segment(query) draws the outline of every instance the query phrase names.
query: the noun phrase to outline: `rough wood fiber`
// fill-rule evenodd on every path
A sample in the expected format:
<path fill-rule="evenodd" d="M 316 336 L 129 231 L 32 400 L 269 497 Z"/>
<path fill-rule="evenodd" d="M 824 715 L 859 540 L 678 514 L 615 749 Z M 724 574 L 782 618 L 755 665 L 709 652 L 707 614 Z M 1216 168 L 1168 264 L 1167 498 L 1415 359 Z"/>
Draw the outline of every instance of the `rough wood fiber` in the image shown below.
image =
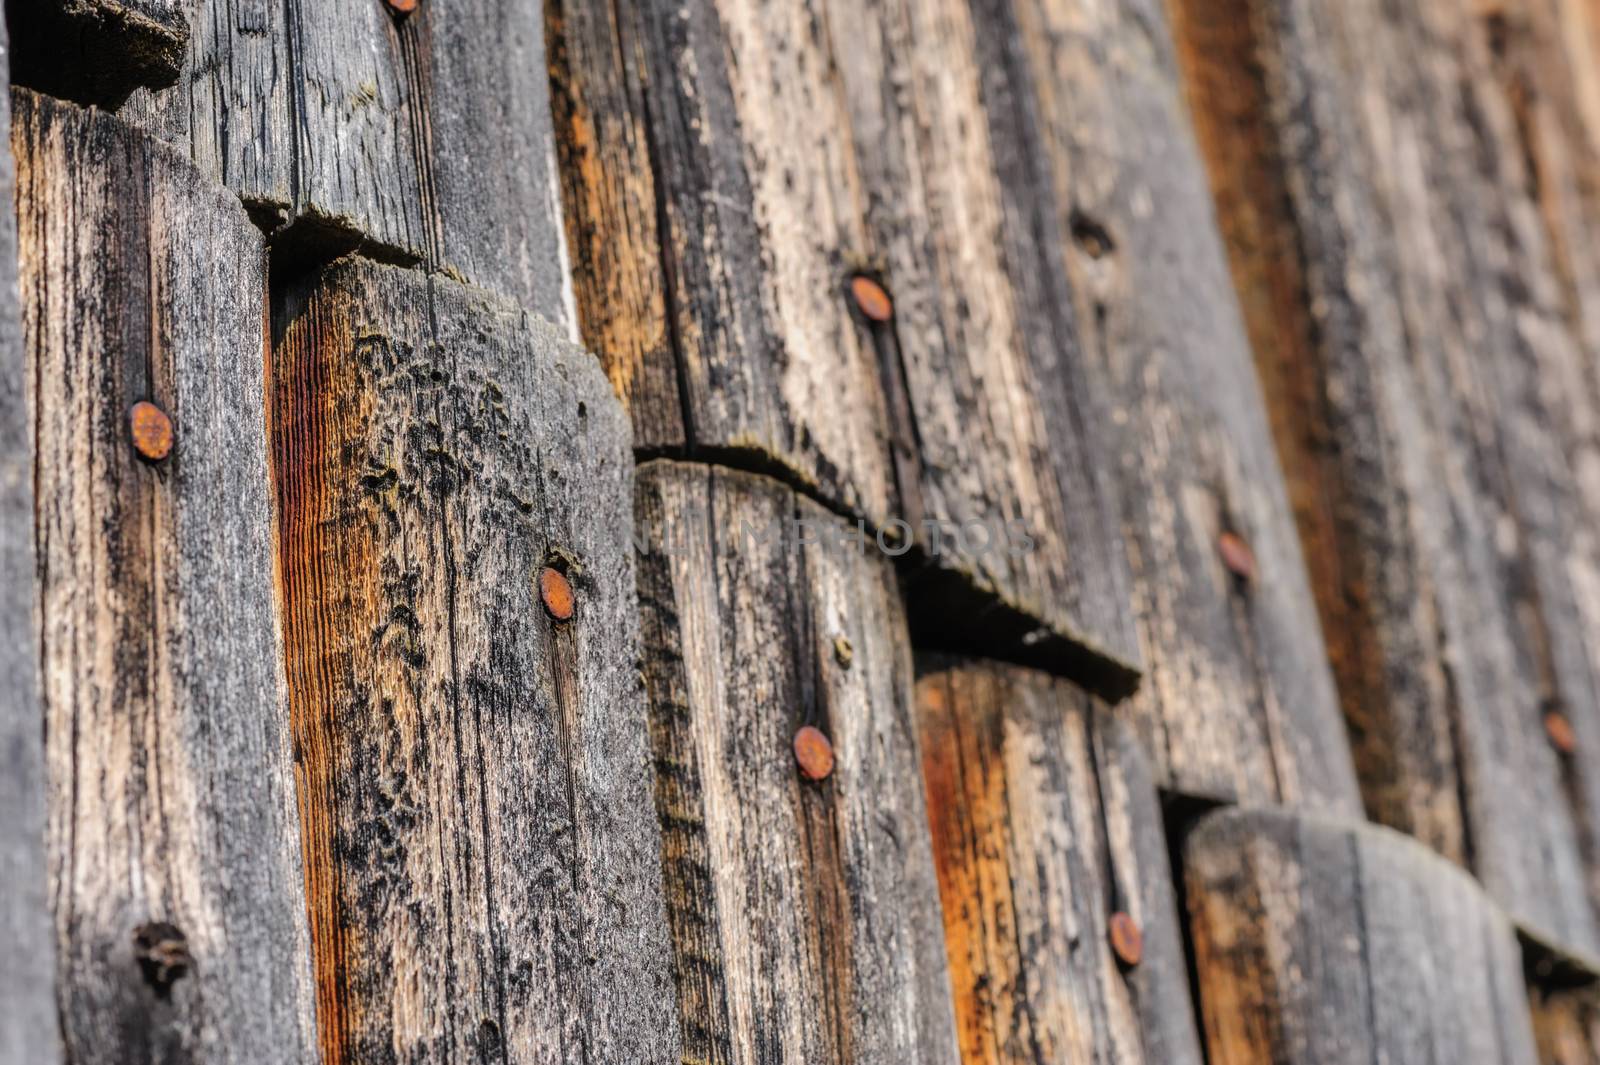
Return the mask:
<path fill-rule="evenodd" d="M 1508 27 L 1468 0 L 1324 5 L 1291 0 L 1178 0 L 1201 131 L 1233 243 L 1235 271 L 1246 297 L 1299 506 L 1370 813 L 1473 868 L 1494 896 L 1536 935 L 1569 952 L 1600 956 L 1600 928 L 1594 908 L 1600 780 L 1591 755 L 1600 748 L 1600 432 L 1593 350 L 1572 327 L 1581 317 L 1563 278 L 1561 247 L 1581 244 L 1582 228 L 1555 242 L 1541 221 L 1540 180 L 1519 137 L 1517 84 Z M 1577 738 L 1572 758 L 1553 749 L 1545 718 L 1560 712 Z"/>
<path fill-rule="evenodd" d="M 33 427 L 40 630 L 26 643 L 41 655 L 48 782 L 48 867 L 57 954 L 56 1001 L 67 1060 L 78 1062 L 309 1062 L 315 1059 L 308 941 L 279 635 L 274 624 L 272 551 L 263 388 L 265 255 L 260 237 L 230 193 L 207 183 L 179 155 L 108 116 L 20 91 L 13 96 L 22 303 Z M 129 441 L 129 407 L 151 399 L 171 415 L 177 446 L 160 466 L 139 459 Z"/>
<path fill-rule="evenodd" d="M 15 0 L 4 5 L 14 47 L 11 72 L 14 83 L 86 103 L 117 107 L 138 87 L 165 87 L 177 80 L 190 35 L 185 0 Z"/>
<path fill-rule="evenodd" d="M 1200 1054 L 1159 806 L 1142 752 L 1127 726 L 1070 684 L 1013 667 L 940 658 L 920 660 L 916 696 L 926 792 L 963 1062 L 1040 1065 L 1092 1061 L 1200 1065 Z M 1117 911 L 1128 913 L 1142 930 L 1143 958 L 1134 969 L 1121 966 L 1109 940 L 1108 919 Z"/>
<path fill-rule="evenodd" d="M 679 1057 L 639 676 L 627 422 L 592 356 L 564 342 L 552 326 L 499 297 L 421 273 L 350 259 L 335 264 L 288 295 L 271 368 L 271 416 L 290 698 L 297 750 L 323 1062 L 677 1062 Z M 571 620 L 555 621 L 540 602 L 545 567 L 565 573 L 577 596 Z"/>
<path fill-rule="evenodd" d="M 1530 988 L 1533 1027 L 1541 1065 L 1593 1065 L 1600 1060 L 1600 993 L 1593 984 L 1575 989 L 1547 990 L 1538 987 Z"/>
<path fill-rule="evenodd" d="M 1078 0 L 981 0 L 974 5 L 991 138 L 1015 164 L 1004 189 L 1008 209 L 1045 227 L 1061 254 L 1041 259 L 1038 271 L 1058 274 L 1074 298 L 1088 365 L 1111 410 L 1095 427 L 1113 458 L 1147 676 L 1129 712 L 1165 786 L 1209 797 L 1305 804 L 1355 813 L 1359 808 L 1349 751 L 1268 426 L 1210 204 L 1203 167 L 1184 116 L 1168 26 L 1158 2 L 1104 4 Z M 1224 532 L 1241 536 L 1253 557 L 1253 576 L 1237 577 L 1225 567 L 1219 543 Z"/>
<path fill-rule="evenodd" d="M 46 798 L 37 630 L 34 619 L 37 567 L 30 412 L 25 389 L 14 387 L 0 391 L 0 693 L 0 883 L 0 942 L 6 943 L 13 962 L 0 967 L 0 1065 L 53 1065 L 60 1061 L 60 1032 L 54 1000 L 54 932 L 48 900 L 44 839 Z M 28 380 L 17 297 L 15 215 L 0 209 L 0 376 L 13 383 Z M 12 199 L 15 174 L 12 154 L 0 151 L 0 205 Z M 10 93 L 0 94 L 0 141 L 10 144 Z M 0 23 L 0 58 L 7 50 L 5 27 Z"/>
<path fill-rule="evenodd" d="M 959 3 L 755 6 L 739 1 L 696 0 L 682 7 L 554 5 L 550 18 L 557 119 L 581 324 L 631 408 L 639 447 L 769 471 L 877 529 L 905 521 L 918 544 L 911 617 L 928 642 L 962 643 L 1049 665 L 1121 694 L 1130 687 L 1137 658 L 1113 496 L 1102 474 L 1100 413 L 1086 383 L 1068 293 L 1037 262 L 1053 253 L 1031 218 L 1007 214 L 1004 163 L 988 140 L 972 19 Z M 848 285 L 858 272 L 880 279 L 893 296 L 893 320 L 876 323 L 853 308 Z M 968 542 L 926 523 L 983 523 Z M 1009 550 L 1026 532 L 1034 549 Z"/>
<path fill-rule="evenodd" d="M 1219 1065 L 1270 1062 L 1274 1065 L 1366 1065 L 1371 1062 L 1494 1062 L 1500 1065 L 1532 1065 L 1537 1061 L 1518 944 L 1510 923 L 1466 873 L 1410 839 L 1374 825 L 1335 822 L 1279 810 L 1234 810 L 1207 815 L 1185 843 L 1185 878 L 1201 1011 L 1210 1061 Z"/>
<path fill-rule="evenodd" d="M 716 467 L 659 460 L 641 466 L 636 494 L 640 536 L 640 599 L 669 914 L 674 942 L 685 1061 L 773 1065 L 866 1062 L 955 1065 L 958 1056 L 912 715 L 912 665 L 892 567 L 877 553 L 838 543 L 854 527 L 771 479 Z M 836 768 L 821 782 L 803 779 L 791 743 L 803 724 L 819 728 L 831 738 Z"/>
<path fill-rule="evenodd" d="M 273 227 L 292 222 L 292 231 L 279 237 L 288 257 L 359 246 L 382 258 L 427 263 L 513 298 L 558 324 L 569 321 L 566 272 L 552 142 L 541 5 L 535 0 L 426 0 L 410 15 L 396 17 L 382 0 L 331 3 L 326 0 L 197 0 L 194 41 L 177 88 L 131 101 L 129 112 L 190 151 L 202 171 L 240 194 L 260 222 Z"/>

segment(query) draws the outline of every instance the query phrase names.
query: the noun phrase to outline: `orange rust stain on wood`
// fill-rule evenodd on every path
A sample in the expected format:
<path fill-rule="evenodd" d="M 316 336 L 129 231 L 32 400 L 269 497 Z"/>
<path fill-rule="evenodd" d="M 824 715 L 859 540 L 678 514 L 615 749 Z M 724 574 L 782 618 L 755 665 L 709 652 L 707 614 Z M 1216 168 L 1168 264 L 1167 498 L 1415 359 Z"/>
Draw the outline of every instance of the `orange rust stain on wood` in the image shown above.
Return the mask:
<path fill-rule="evenodd" d="M 344 368 L 325 353 L 350 351 L 352 340 L 315 311 L 291 325 L 280 347 L 269 382 L 269 419 L 277 509 L 280 597 L 283 606 L 285 655 L 314 966 L 321 1059 L 327 1065 L 347 1062 L 347 1036 L 355 1024 L 346 992 L 355 929 L 340 919 L 340 890 L 337 855 L 337 731 L 331 687 L 348 666 L 337 651 L 337 634 L 349 625 L 337 616 L 353 607 L 363 593 L 362 582 L 349 583 L 352 575 L 372 569 L 374 545 L 355 529 L 342 529 L 327 479 L 342 445 L 340 415 L 329 398 L 343 391 L 331 379 Z"/>
<path fill-rule="evenodd" d="M 1007 851 L 1008 816 L 999 719 L 992 696 L 976 692 L 991 683 L 976 673 L 938 673 L 919 680 L 915 694 L 921 731 L 924 781 L 934 859 L 943 913 L 951 982 L 962 1061 L 967 1065 L 1017 1060 L 1016 1048 L 1028 1045 L 1028 1017 L 1017 1001 L 1021 966 L 1015 939 L 1016 924 Z"/>

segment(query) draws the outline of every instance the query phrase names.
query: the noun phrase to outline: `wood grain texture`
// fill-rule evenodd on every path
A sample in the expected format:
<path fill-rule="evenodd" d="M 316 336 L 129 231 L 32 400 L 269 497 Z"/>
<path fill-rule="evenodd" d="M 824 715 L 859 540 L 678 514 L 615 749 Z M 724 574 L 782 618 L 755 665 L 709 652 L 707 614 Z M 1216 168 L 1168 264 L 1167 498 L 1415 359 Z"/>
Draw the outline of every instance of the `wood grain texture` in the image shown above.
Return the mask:
<path fill-rule="evenodd" d="M 1115 501 L 1097 445 L 1101 429 L 1066 291 L 1037 262 L 1053 253 L 1031 218 L 1007 213 L 1005 163 L 989 140 L 973 17 L 961 3 L 836 5 L 820 2 L 780 7 L 699 0 L 682 7 L 555 5 L 550 19 L 557 118 L 581 326 L 631 407 L 638 446 L 651 454 L 685 455 L 775 474 L 835 509 L 916 541 L 911 618 L 927 641 L 975 645 L 1070 672 L 1120 695 L 1131 687 L 1137 662 Z M 855 309 L 848 287 L 861 274 L 879 280 L 892 296 L 892 320 L 875 322 Z"/>
<path fill-rule="evenodd" d="M 1235 270 L 1252 316 L 1308 543 L 1316 560 L 1316 581 L 1370 813 L 1467 865 L 1533 934 L 1565 951 L 1600 957 L 1596 910 L 1600 779 L 1590 755 L 1600 748 L 1600 429 L 1593 345 L 1585 339 L 1561 249 L 1582 243 L 1581 225 L 1552 240 L 1537 153 L 1526 146 L 1511 24 L 1543 2 L 1485 7 L 1469 0 L 1321 5 L 1291 0 L 1180 0 L 1200 126 L 1233 240 Z M 1553 750 L 1545 718 L 1561 713 L 1577 738 L 1574 757 Z"/>
<path fill-rule="evenodd" d="M 55 1010 L 55 936 L 48 895 L 45 841 L 46 779 L 41 727 L 43 708 L 35 615 L 37 565 L 30 408 L 26 389 L 12 387 L 0 393 L 0 692 L 0 875 L 0 942 L 8 943 L 13 962 L 0 968 L 0 1065 L 56 1065 L 61 1059 L 60 1029 Z M 17 293 L 15 213 L 0 211 L 0 375 L 13 382 L 27 381 L 28 373 Z M 0 152 L 0 203 L 14 196 L 15 169 L 11 152 Z M 0 139 L 10 144 L 10 93 L 0 94 Z M 0 57 L 7 51 L 6 28 L 0 19 Z"/>
<path fill-rule="evenodd" d="M 1096 429 L 1104 438 L 1122 503 L 1121 530 L 1133 575 L 1134 605 L 1148 674 L 1129 712 L 1166 788 L 1216 798 L 1304 804 L 1355 813 L 1359 802 L 1347 744 L 1296 537 L 1200 160 L 1185 117 L 1169 29 L 1159 3 L 1098 4 L 1080 0 L 982 0 L 973 8 L 985 62 L 989 135 L 1017 160 L 1015 177 L 1004 184 L 1010 209 L 1047 226 L 1063 262 L 1044 260 L 1039 269 L 1061 273 L 1076 304 L 1086 361 L 1110 409 Z M 1253 556 L 1253 576 L 1237 577 L 1226 567 L 1218 544 L 1227 532 L 1241 538 Z"/>
<path fill-rule="evenodd" d="M 965 1065 L 992 1063 L 1143 1062 L 1200 1065 L 1200 1055 L 1160 810 L 1142 751 L 1125 723 L 1112 719 L 1105 707 L 1066 682 L 1013 667 L 938 657 L 919 659 L 916 701 L 924 780 L 962 1053 Z M 1143 955 L 1137 967 L 1126 969 L 1113 952 L 1107 925 L 1117 911 L 1130 915 L 1142 931 Z"/>
<path fill-rule="evenodd" d="M 566 343 L 552 326 L 500 297 L 422 273 L 346 258 L 286 294 L 271 368 L 271 417 L 291 713 L 295 729 L 323 1062 L 678 1062 L 678 1049 L 637 647 L 627 422 L 592 356 Z M 544 568 L 562 571 L 576 591 L 572 619 L 556 622 L 539 600 Z"/>
<path fill-rule="evenodd" d="M 139 87 L 163 88 L 176 82 L 191 35 L 185 0 L 26 0 L 7 5 L 6 14 L 12 37 L 11 75 L 14 83 L 82 102 L 116 107 Z"/>
<path fill-rule="evenodd" d="M 570 319 L 553 145 L 541 6 L 536 0 L 426 0 L 410 15 L 396 16 L 382 0 L 336 3 L 314 0 L 196 0 L 194 42 L 176 89 L 132 99 L 126 113 L 187 149 L 205 174 L 235 190 L 268 229 L 292 228 L 275 239 L 289 259 L 358 247 L 385 259 L 426 264 L 511 297 L 560 325 Z"/>
<path fill-rule="evenodd" d="M 1530 1065 L 1538 1060 L 1522 975 L 1521 953 L 1510 922 L 1465 872 L 1417 843 L 1388 829 L 1272 810 L 1233 810 L 1207 815 L 1185 842 L 1185 881 L 1208 1060 L 1219 1065 L 1269 1061 L 1275 1065 L 1445 1061 Z"/>
<path fill-rule="evenodd" d="M 875 552 L 844 541 L 854 527 L 771 479 L 718 467 L 657 460 L 641 466 L 636 494 L 640 536 L 640 600 L 667 893 L 687 1061 L 774 1065 L 867 1062 L 955 1065 L 958 1056 L 912 714 L 912 663 L 891 565 Z M 831 739 L 836 768 L 820 783 L 802 778 L 792 744 L 804 724 L 820 729 Z"/>
<path fill-rule="evenodd" d="M 275 622 L 263 380 L 265 255 L 260 236 L 228 191 L 210 185 L 179 155 L 107 115 L 20 91 L 13 96 L 22 301 L 37 507 L 39 631 L 28 642 L 41 656 L 48 782 L 48 867 L 58 964 L 55 992 L 67 1060 L 85 1062 L 311 1062 L 314 1054 L 309 951 L 280 641 Z M 150 399 L 170 414 L 178 442 L 163 464 L 146 465 L 129 444 L 129 409 Z"/>

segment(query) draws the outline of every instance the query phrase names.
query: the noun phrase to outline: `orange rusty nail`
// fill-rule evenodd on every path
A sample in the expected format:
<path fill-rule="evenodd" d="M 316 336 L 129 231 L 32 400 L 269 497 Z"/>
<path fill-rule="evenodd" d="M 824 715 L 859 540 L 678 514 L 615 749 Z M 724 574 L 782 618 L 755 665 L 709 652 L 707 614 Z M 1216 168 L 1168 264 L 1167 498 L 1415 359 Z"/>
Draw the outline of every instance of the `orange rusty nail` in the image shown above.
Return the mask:
<path fill-rule="evenodd" d="M 542 601 L 549 615 L 557 621 L 566 621 L 572 617 L 575 606 L 574 592 L 570 583 L 564 574 L 552 567 L 546 566 L 540 574 L 540 588 Z"/>
<path fill-rule="evenodd" d="M 893 316 L 893 304 L 888 294 L 880 284 L 866 275 L 857 275 L 850 281 L 851 292 L 858 308 L 865 317 L 876 322 L 888 322 Z"/>
<path fill-rule="evenodd" d="M 419 5 L 420 0 L 387 0 L 388 4 L 392 10 L 401 15 L 409 14 L 415 11 Z"/>
<path fill-rule="evenodd" d="M 794 752 L 801 771 L 809 780 L 818 781 L 826 779 L 834 769 L 834 754 L 831 742 L 821 730 L 813 726 L 805 725 L 796 732 L 793 743 Z"/>
<path fill-rule="evenodd" d="M 1576 751 L 1577 739 L 1570 722 L 1561 712 L 1551 711 L 1544 716 L 1544 727 L 1553 746 L 1563 755 L 1571 755 Z"/>
<path fill-rule="evenodd" d="M 1218 539 L 1218 550 L 1224 564 L 1235 576 L 1246 581 L 1252 581 L 1256 573 L 1256 561 L 1252 550 L 1246 541 L 1236 533 L 1225 530 Z"/>
<path fill-rule="evenodd" d="M 1127 912 L 1117 911 L 1111 915 L 1108 926 L 1110 943 L 1116 956 L 1123 965 L 1130 968 L 1139 965 L 1142 959 L 1142 933 L 1136 921 Z"/>
<path fill-rule="evenodd" d="M 131 439 L 135 449 L 140 456 L 151 462 L 159 462 L 170 454 L 173 444 L 173 431 L 170 419 L 165 412 L 150 401 L 138 401 L 130 410 L 129 418 Z"/>

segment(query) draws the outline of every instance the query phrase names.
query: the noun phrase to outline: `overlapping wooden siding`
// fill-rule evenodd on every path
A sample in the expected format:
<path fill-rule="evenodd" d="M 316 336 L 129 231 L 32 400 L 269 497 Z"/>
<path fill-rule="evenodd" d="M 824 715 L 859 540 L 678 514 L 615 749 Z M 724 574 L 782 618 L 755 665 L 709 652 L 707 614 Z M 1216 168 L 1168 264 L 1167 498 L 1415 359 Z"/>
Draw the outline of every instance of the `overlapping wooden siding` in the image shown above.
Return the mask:
<path fill-rule="evenodd" d="M 11 80 L 65 98 L 106 106 L 116 106 L 142 86 L 170 86 L 177 79 L 190 36 L 186 0 L 35 0 L 7 5 L 6 16 L 12 36 Z"/>
<path fill-rule="evenodd" d="M 935 628 L 929 638 L 968 641 L 1082 673 L 1109 691 L 1126 692 L 1138 662 L 1112 487 L 1097 443 L 1103 416 L 1087 383 L 1069 300 L 1038 261 L 1051 252 L 1034 238 L 1031 219 L 1007 212 L 1003 171 L 986 127 L 982 56 L 972 15 L 962 4 L 799 5 L 781 9 L 696 1 L 680 8 L 652 4 L 601 10 L 573 2 L 550 7 L 556 107 L 581 325 L 632 410 L 639 449 L 723 461 L 774 474 L 834 508 L 914 539 L 919 563 L 912 621 Z M 851 281 L 865 274 L 892 297 L 890 320 L 872 320 L 852 300 Z M 623 248 L 634 253 L 628 269 L 612 270 Z"/>
<path fill-rule="evenodd" d="M 204 174 L 235 191 L 263 227 L 274 232 L 279 261 L 292 266 L 297 255 L 313 262 L 332 251 L 358 248 L 376 258 L 422 265 L 501 293 L 556 323 L 566 324 L 569 290 L 555 174 L 541 4 L 534 0 L 481 0 L 392 5 L 381 0 L 236 3 L 231 0 L 196 0 L 191 5 L 192 39 L 175 87 L 132 97 L 123 112 L 188 151 Z"/>
<path fill-rule="evenodd" d="M 1447 1061 L 1531 1065 L 1538 1060 L 1522 979 L 1522 957 L 1510 921 L 1467 873 L 1414 841 L 1389 829 L 1280 810 L 1233 809 L 1210 814 L 1185 841 L 1185 878 L 1203 1021 L 1211 1062 L 1337 1065 L 1341 1063 Z"/>
<path fill-rule="evenodd" d="M 638 671 L 630 488 L 632 468 L 623 413 L 593 358 L 504 297 L 400 268 L 346 259 L 285 294 L 271 369 L 272 434 L 290 705 L 294 727 L 324 1062 L 550 1061 L 568 1059 L 665 1063 L 679 1060 Z"/>
<path fill-rule="evenodd" d="M 31 733 L 44 735 L 48 786 L 46 856 L 55 931 L 57 1029 L 67 1061 L 308 1062 L 315 1059 L 309 956 L 282 661 L 273 608 L 273 543 L 263 406 L 264 244 L 237 201 L 169 148 L 107 115 L 20 91 L 13 98 L 12 146 L 18 169 L 19 277 L 28 365 L 14 386 L 29 389 L 38 558 L 34 631 L 21 644 L 39 655 L 44 708 Z M 130 443 L 130 409 L 141 400 L 160 405 L 173 427 L 170 455 L 150 463 Z"/>
<path fill-rule="evenodd" d="M 1473 868 L 1496 899 L 1536 933 L 1571 951 L 1600 954 L 1593 885 L 1600 781 L 1591 764 L 1599 745 L 1600 543 L 1596 536 L 1593 348 L 1584 348 L 1559 251 L 1577 232 L 1553 242 L 1541 218 L 1540 184 L 1518 134 L 1516 91 L 1506 81 L 1506 29 L 1545 4 L 1503 5 L 1486 14 L 1464 0 L 1324 5 L 1288 0 L 1177 0 L 1202 142 L 1206 144 L 1308 544 L 1314 545 L 1318 593 L 1371 813 Z"/>
<path fill-rule="evenodd" d="M 644 660 L 685 1060 L 740 1064 L 892 1062 L 953 1065 L 958 1057 L 911 705 L 912 661 L 892 564 L 850 542 L 853 526 L 773 479 L 714 466 L 657 460 L 641 466 L 636 490 Z M 801 729 L 819 730 L 830 753 L 820 762 L 795 748 Z"/>
<path fill-rule="evenodd" d="M 963 1062 L 1041 1065 L 1097 1060 L 1197 1065 L 1202 1059 L 1189 998 L 1188 976 L 1159 805 L 1142 750 L 1128 727 L 1105 706 L 1067 682 L 1007 665 L 932 655 L 920 660 L 916 694 L 918 734 Z"/>

